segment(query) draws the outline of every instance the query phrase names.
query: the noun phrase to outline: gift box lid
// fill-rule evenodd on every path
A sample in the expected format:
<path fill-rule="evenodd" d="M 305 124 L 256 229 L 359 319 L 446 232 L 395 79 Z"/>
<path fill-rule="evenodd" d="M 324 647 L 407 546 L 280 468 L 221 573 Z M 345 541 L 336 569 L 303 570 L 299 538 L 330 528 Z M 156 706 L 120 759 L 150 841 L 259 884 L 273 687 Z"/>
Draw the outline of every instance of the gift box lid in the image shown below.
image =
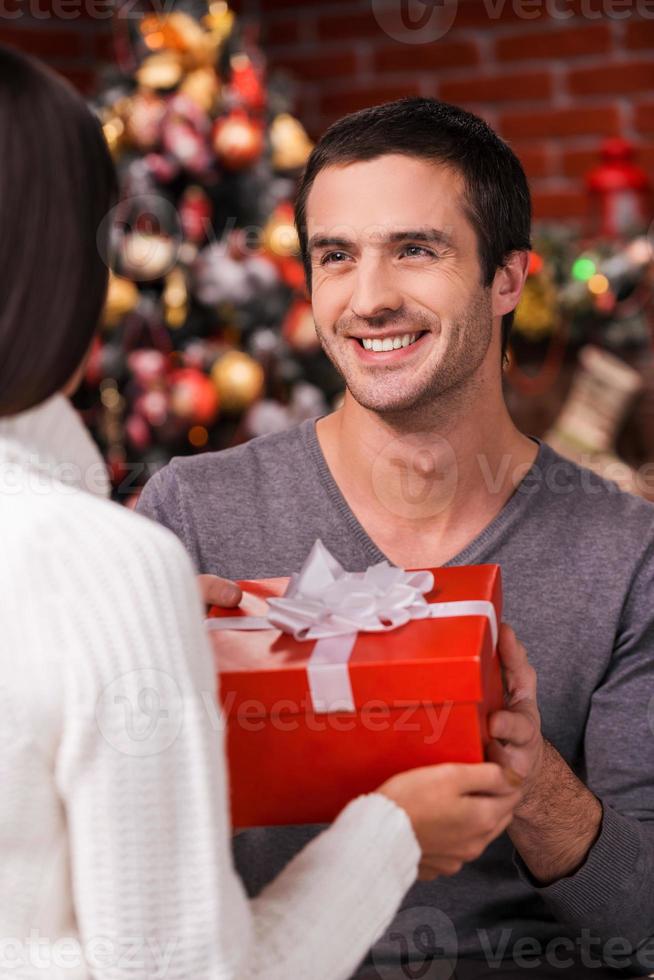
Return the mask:
<path fill-rule="evenodd" d="M 374 710 L 384 704 L 442 703 L 446 701 L 483 702 L 495 655 L 490 619 L 485 615 L 456 615 L 443 618 L 416 619 L 386 632 L 359 632 L 348 663 L 355 704 L 358 710 Z M 316 641 L 298 639 L 277 629 L 268 628 L 260 630 L 211 630 L 211 635 L 220 677 L 221 697 L 229 695 L 231 710 L 247 705 L 251 712 L 298 713 L 311 710 L 307 694 L 307 665 Z M 493 604 L 498 625 L 501 620 L 502 592 L 500 567 L 495 564 L 433 568 L 434 588 L 424 596 L 429 603 L 484 600 Z M 289 578 L 238 581 L 245 594 L 239 610 L 214 608 L 209 616 L 262 616 L 267 612 L 266 598 L 284 595 Z"/>

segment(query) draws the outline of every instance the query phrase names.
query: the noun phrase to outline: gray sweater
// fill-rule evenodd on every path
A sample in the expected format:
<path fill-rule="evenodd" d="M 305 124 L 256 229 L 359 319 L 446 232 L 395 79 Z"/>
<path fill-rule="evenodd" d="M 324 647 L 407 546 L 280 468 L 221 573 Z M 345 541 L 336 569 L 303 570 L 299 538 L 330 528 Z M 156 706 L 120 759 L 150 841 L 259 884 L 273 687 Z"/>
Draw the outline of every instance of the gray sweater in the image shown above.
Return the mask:
<path fill-rule="evenodd" d="M 406 957 L 423 959 L 427 948 L 437 955 L 501 959 L 540 949 L 545 959 L 563 962 L 573 952 L 583 960 L 626 966 L 628 950 L 641 952 L 630 959 L 629 974 L 654 971 L 654 507 L 566 460 L 541 441 L 535 463 L 496 518 L 447 565 L 499 562 L 504 582 L 504 619 L 514 627 L 537 671 L 543 733 L 605 806 L 601 834 L 577 873 L 539 888 L 505 834 L 456 876 L 413 886 L 396 920 L 371 953 L 376 967 Z M 261 437 L 229 450 L 175 459 L 148 482 L 137 508 L 175 531 L 190 552 L 198 571 L 238 579 L 287 575 L 300 568 L 317 536 L 348 570 L 360 570 L 385 558 L 349 508 L 326 464 L 312 419 L 284 433 Z M 256 894 L 317 831 L 316 827 L 248 829 L 234 838 L 235 861 L 250 894 Z"/>

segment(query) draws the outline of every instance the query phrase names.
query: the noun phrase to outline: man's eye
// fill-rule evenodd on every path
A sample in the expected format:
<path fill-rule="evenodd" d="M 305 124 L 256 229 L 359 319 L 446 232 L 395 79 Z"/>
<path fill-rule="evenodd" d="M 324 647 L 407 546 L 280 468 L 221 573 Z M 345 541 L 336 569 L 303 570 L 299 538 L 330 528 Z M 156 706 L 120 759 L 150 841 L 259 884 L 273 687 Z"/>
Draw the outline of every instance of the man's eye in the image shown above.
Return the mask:
<path fill-rule="evenodd" d="M 425 255 L 431 257 L 436 258 L 438 257 L 434 252 L 429 249 L 419 246 L 412 245 L 408 245 L 404 247 L 403 251 L 414 250 Z"/>
<path fill-rule="evenodd" d="M 321 265 L 329 264 L 333 262 L 335 256 L 341 256 L 346 254 L 341 251 L 336 251 L 326 254 L 321 260 Z"/>

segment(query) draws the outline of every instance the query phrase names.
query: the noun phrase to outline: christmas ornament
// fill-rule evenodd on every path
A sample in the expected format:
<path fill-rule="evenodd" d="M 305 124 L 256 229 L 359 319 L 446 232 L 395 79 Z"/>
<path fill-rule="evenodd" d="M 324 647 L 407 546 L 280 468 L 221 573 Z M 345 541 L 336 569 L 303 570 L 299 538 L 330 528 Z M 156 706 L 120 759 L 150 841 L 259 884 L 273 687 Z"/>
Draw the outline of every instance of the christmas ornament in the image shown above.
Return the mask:
<path fill-rule="evenodd" d="M 184 78 L 180 87 L 180 93 L 192 101 L 206 114 L 211 114 L 217 103 L 220 95 L 221 87 L 219 79 L 212 67 L 196 68 Z"/>
<path fill-rule="evenodd" d="M 171 393 L 171 406 L 176 415 L 197 425 L 210 426 L 215 420 L 219 405 L 219 399 L 216 387 L 208 377 L 200 370 L 186 367 L 174 371 L 170 377 Z"/>
<path fill-rule="evenodd" d="M 264 227 L 262 234 L 262 243 L 269 253 L 275 257 L 282 258 L 287 258 L 298 254 L 300 249 L 299 240 L 294 223 L 294 214 L 292 204 L 285 202 L 278 205 Z"/>
<path fill-rule="evenodd" d="M 214 42 L 217 47 L 223 44 L 232 32 L 234 23 L 234 14 L 229 8 L 227 3 L 222 0 L 216 0 L 210 3 L 208 12 L 202 19 L 202 23 L 210 33 Z"/>
<path fill-rule="evenodd" d="M 253 120 L 244 112 L 240 110 L 233 110 L 230 114 L 217 120 L 214 126 L 212 141 L 214 149 L 219 161 L 227 170 L 236 171 L 246 168 L 260 157 L 264 143 L 261 125 Z"/>
<path fill-rule="evenodd" d="M 188 297 L 185 274 L 179 266 L 171 270 L 167 275 L 163 293 L 163 299 L 166 322 L 170 328 L 177 329 L 183 325 L 188 315 Z"/>
<path fill-rule="evenodd" d="M 179 208 L 180 220 L 184 236 L 193 243 L 199 244 L 207 237 L 211 224 L 212 207 L 209 198 L 201 187 L 196 185 L 191 185 L 184 191 L 180 200 Z"/>
<path fill-rule="evenodd" d="M 243 352 L 234 350 L 218 359 L 212 369 L 211 375 L 219 396 L 221 407 L 227 412 L 239 412 L 251 405 L 262 393 L 264 382 L 264 375 L 262 367 L 248 355 Z"/>
<path fill-rule="evenodd" d="M 143 61 L 136 74 L 137 82 L 143 89 L 160 90 L 168 90 L 174 88 L 179 82 L 183 74 L 183 67 L 180 57 L 172 51 L 167 51 L 151 55 Z"/>
<path fill-rule="evenodd" d="M 124 273 L 137 281 L 145 281 L 157 279 L 164 275 L 174 264 L 176 247 L 174 240 L 161 235 L 147 234 L 138 232 L 133 232 L 122 239 L 120 247 L 120 266 Z"/>
<path fill-rule="evenodd" d="M 111 273 L 109 280 L 107 296 L 103 313 L 103 325 L 108 328 L 113 328 L 121 321 L 124 316 L 136 306 L 139 300 L 139 291 L 132 281 Z"/>
<path fill-rule="evenodd" d="M 299 121 L 288 113 L 279 113 L 273 120 L 270 131 L 270 138 L 272 149 L 272 165 L 277 170 L 294 170 L 304 166 L 313 148 L 313 144 Z"/>
<path fill-rule="evenodd" d="M 248 54 L 239 53 L 232 56 L 230 60 L 230 97 L 236 104 L 254 112 L 258 112 L 262 110 L 265 104 L 265 90 L 259 73 Z"/>

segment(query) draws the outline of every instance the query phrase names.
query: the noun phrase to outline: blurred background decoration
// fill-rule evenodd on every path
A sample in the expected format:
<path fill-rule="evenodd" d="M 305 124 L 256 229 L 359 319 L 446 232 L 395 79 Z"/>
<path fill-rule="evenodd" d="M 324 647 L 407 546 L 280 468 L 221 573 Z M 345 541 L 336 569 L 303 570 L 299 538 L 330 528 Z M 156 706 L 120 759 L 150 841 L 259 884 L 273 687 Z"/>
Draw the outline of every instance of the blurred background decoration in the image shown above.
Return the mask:
<path fill-rule="evenodd" d="M 109 261 L 113 271 L 101 332 L 94 347 L 76 403 L 105 453 L 115 487 L 141 483 L 172 456 L 228 446 L 256 435 L 277 431 L 326 410 L 341 386 L 338 377 L 320 352 L 306 292 L 291 208 L 296 182 L 313 144 L 291 111 L 286 91 L 268 84 L 263 57 L 225 2 L 214 0 L 208 5 L 123 20 L 118 47 L 124 69 L 105 72 L 104 83 L 94 100 L 120 174 L 121 198 L 109 219 L 112 239 Z"/>
<path fill-rule="evenodd" d="M 455 22 L 442 37 L 403 36 L 392 19 L 393 0 L 232 0 L 180 0 L 139 8 L 125 0 L 102 17 L 91 13 L 95 0 L 80 0 L 80 21 L 22 15 L 3 24 L 2 38 L 45 57 L 87 93 L 103 125 L 120 173 L 121 199 L 112 215 L 111 282 L 102 327 L 76 402 L 106 455 L 117 496 L 124 501 L 172 455 L 222 448 L 330 410 L 340 399 L 342 383 L 318 346 L 293 224 L 292 200 L 310 148 L 328 124 L 345 112 L 408 94 L 433 95 L 481 114 L 518 153 L 531 183 L 535 220 L 528 280 L 516 314 L 505 384 L 508 406 L 519 427 L 632 490 L 654 498 L 654 479 L 639 479 L 654 462 L 654 380 L 652 286 L 652 171 L 654 167 L 654 22 L 632 10 L 620 18 L 573 9 L 557 20 L 548 4 L 525 20 L 509 2 L 495 18 L 476 0 L 458 0 Z"/>

